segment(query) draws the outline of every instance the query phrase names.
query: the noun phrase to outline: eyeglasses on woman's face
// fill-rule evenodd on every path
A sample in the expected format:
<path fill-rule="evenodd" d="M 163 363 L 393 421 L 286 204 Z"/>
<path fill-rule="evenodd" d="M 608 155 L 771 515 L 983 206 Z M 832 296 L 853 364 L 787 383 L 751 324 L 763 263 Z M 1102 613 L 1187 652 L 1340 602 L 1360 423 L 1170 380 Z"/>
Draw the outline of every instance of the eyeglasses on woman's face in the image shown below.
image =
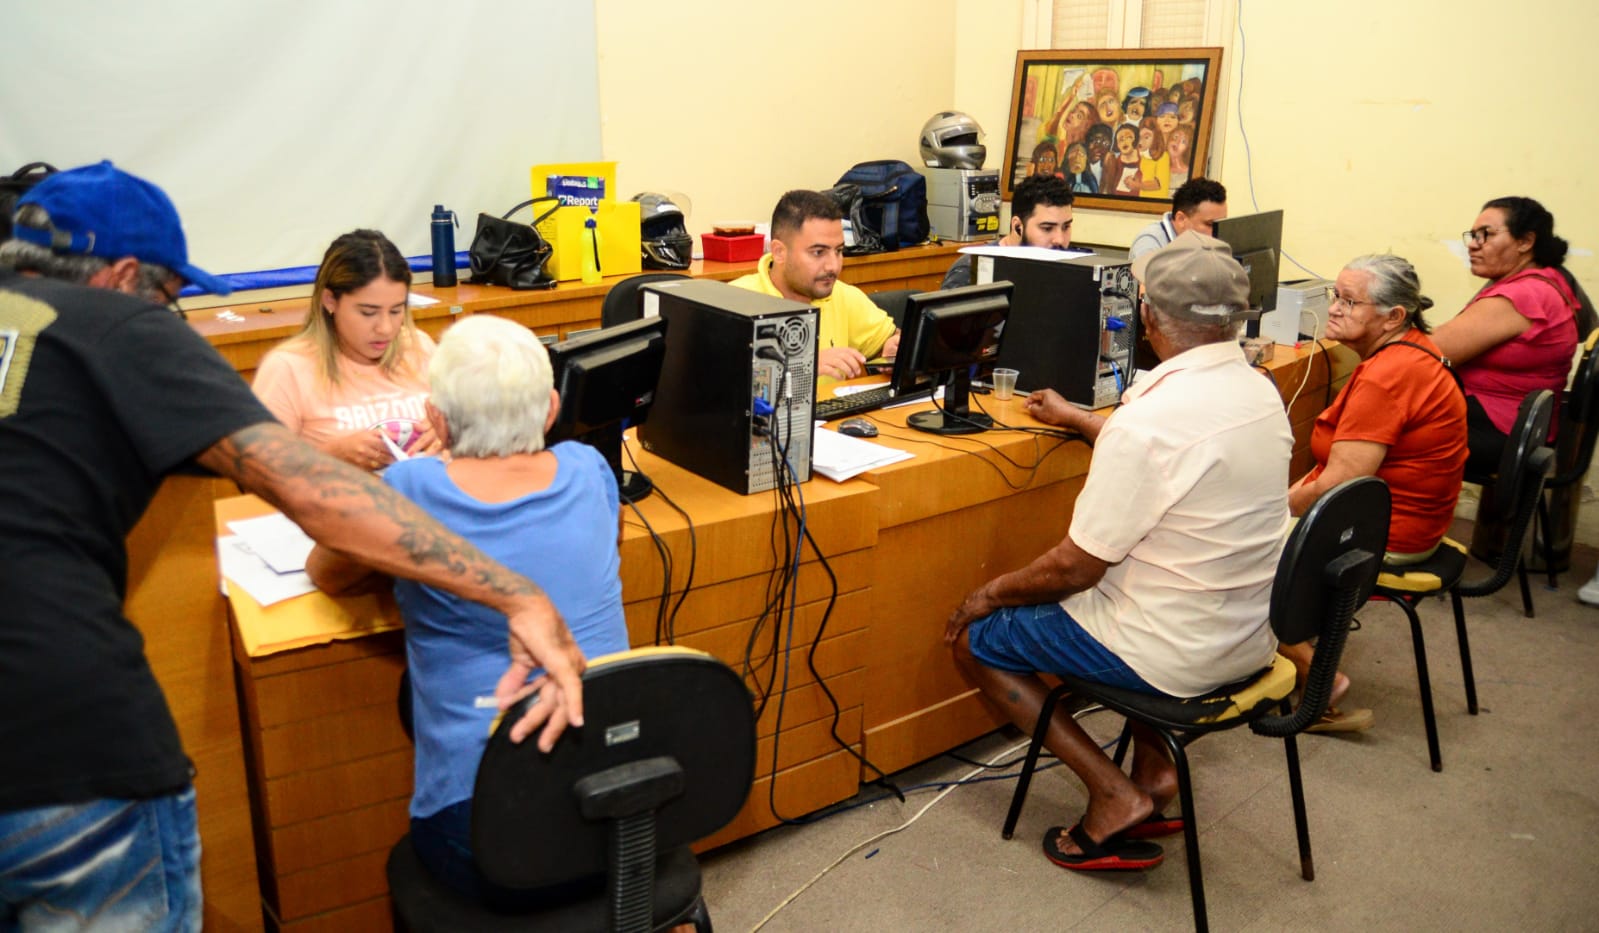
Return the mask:
<path fill-rule="evenodd" d="M 1461 233 L 1462 241 L 1467 247 L 1480 246 L 1489 238 L 1497 233 L 1508 229 L 1502 226 L 1488 226 L 1484 225 Z"/>

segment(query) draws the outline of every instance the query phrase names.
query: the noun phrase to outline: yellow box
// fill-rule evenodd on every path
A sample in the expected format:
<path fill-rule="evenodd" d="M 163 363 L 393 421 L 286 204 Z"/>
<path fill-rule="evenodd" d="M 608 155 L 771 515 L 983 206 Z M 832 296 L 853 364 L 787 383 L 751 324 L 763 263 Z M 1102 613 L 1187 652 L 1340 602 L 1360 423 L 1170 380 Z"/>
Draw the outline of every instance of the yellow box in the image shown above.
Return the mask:
<path fill-rule="evenodd" d="M 603 276 L 635 274 L 641 271 L 640 204 L 632 201 L 618 203 L 607 200 L 599 203 L 596 215 L 600 240 L 600 271 Z M 561 207 L 538 226 L 540 233 L 552 246 L 553 252 L 547 268 L 557 281 L 577 280 L 582 276 L 582 251 L 587 245 L 585 221 L 591 215 L 588 208 L 579 206 Z"/>
<path fill-rule="evenodd" d="M 598 177 L 604 180 L 605 196 L 597 206 L 596 217 L 599 229 L 601 274 L 605 276 L 636 274 L 642 270 L 639 203 L 631 201 L 617 201 L 615 184 L 615 162 L 576 162 L 535 165 L 531 170 L 531 192 L 534 197 L 546 196 L 549 175 Z M 561 207 L 538 226 L 539 232 L 552 245 L 553 253 L 547 268 L 557 281 L 577 280 L 582 276 L 582 249 L 586 244 L 584 221 L 591 215 L 589 209 L 581 206 Z"/>

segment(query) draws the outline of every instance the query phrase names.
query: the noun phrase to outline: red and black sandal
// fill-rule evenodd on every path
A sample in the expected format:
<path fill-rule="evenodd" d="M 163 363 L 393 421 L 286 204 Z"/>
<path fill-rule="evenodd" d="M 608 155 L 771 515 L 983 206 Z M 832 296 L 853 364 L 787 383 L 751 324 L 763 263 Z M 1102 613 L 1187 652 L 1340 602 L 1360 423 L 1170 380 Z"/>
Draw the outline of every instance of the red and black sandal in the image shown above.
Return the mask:
<path fill-rule="evenodd" d="M 1064 827 L 1052 827 L 1043 838 L 1043 850 L 1048 860 L 1061 867 L 1078 871 L 1139 870 L 1155 867 L 1163 861 L 1164 853 L 1161 847 L 1155 843 L 1114 836 L 1098 844 L 1083 829 L 1080 823 L 1064 830 L 1080 851 L 1076 853 L 1066 853 L 1059 847 L 1059 836 Z"/>

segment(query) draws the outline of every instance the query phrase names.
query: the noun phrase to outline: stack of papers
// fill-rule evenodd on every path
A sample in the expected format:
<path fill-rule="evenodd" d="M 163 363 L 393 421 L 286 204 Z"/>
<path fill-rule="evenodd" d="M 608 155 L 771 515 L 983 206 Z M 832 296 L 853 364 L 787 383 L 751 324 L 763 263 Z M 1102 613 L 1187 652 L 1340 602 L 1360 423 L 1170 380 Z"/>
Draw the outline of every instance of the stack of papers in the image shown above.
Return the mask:
<path fill-rule="evenodd" d="M 813 433 L 812 454 L 812 468 L 814 472 L 838 482 L 843 482 L 853 477 L 889 464 L 912 458 L 913 454 L 879 444 L 869 440 L 839 434 L 835 431 L 818 427 Z"/>
<path fill-rule="evenodd" d="M 235 534 L 219 538 L 217 544 L 224 596 L 229 580 L 241 587 L 260 605 L 266 606 L 314 591 L 314 587 L 303 569 L 314 543 L 296 524 L 280 513 L 259 518 L 229 522 L 228 527 Z"/>

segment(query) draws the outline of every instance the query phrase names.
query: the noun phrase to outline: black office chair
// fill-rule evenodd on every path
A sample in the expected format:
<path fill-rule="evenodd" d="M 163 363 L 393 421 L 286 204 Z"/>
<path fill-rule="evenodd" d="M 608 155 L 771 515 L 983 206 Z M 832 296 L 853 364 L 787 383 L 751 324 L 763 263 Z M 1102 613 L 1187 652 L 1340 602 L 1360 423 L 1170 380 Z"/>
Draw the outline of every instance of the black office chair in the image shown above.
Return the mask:
<path fill-rule="evenodd" d="M 482 875 L 503 889 L 532 890 L 596 880 L 589 895 L 522 913 L 503 913 L 464 899 L 434 879 L 418 860 L 408 834 L 393 847 L 386 870 L 397 917 L 410 931 L 650 931 L 692 922 L 702 932 L 712 929 L 700 893 L 700 871 L 689 845 L 726 825 L 742 807 L 753 779 L 755 739 L 753 711 L 747 687 L 729 667 L 704 653 L 681 648 L 643 648 L 594 660 L 583 677 L 584 727 L 566 730 L 549 755 L 540 752 L 533 738 L 513 745 L 508 732 L 527 701 L 506 712 L 481 759 L 473 797 L 472 848 Z"/>
<path fill-rule="evenodd" d="M 1462 600 L 1494 594 L 1514 575 L 1519 579 L 1525 616 L 1532 618 L 1534 611 L 1521 547 L 1541 496 L 1545 478 L 1553 462 L 1554 452 L 1544 445 L 1553 409 L 1553 393 L 1542 389 L 1525 397 L 1507 441 L 1497 476 L 1483 491 L 1477 520 L 1499 522 L 1508 528 L 1508 538 L 1499 551 L 1490 576 L 1476 583 L 1463 581 L 1468 558 L 1467 547 L 1446 537 L 1428 560 L 1399 567 L 1384 567 L 1374 594 L 1397 604 L 1406 614 L 1411 630 L 1423 716 L 1432 770 L 1441 771 L 1442 765 L 1423 634 L 1416 606 L 1425 598 L 1450 593 L 1468 709 L 1472 716 L 1479 712 Z"/>
<path fill-rule="evenodd" d="M 601 309 L 601 326 L 606 327 L 642 319 L 642 297 L 639 292 L 641 286 L 649 283 L 675 279 L 687 279 L 691 276 L 669 272 L 652 272 L 632 276 L 617 283 L 605 295 Z"/>
<path fill-rule="evenodd" d="M 1580 497 L 1574 492 L 1588 472 L 1599 435 L 1599 351 L 1599 331 L 1595 331 L 1586 341 L 1570 387 L 1564 395 L 1557 427 L 1555 472 L 1545 483 L 1545 495 L 1541 498 L 1535 515 L 1533 539 L 1539 544 L 1550 590 L 1557 587 L 1557 572 L 1569 566 L 1569 551 Z M 1557 550 L 1565 553 L 1566 561 L 1557 566 Z"/>
<path fill-rule="evenodd" d="M 1040 714 L 1003 829 L 1008 840 L 1014 832 L 1047 729 L 1060 701 L 1070 694 L 1092 700 L 1152 728 L 1162 737 L 1176 765 L 1195 929 L 1208 929 L 1194 801 L 1184 746 L 1202 735 L 1248 724 L 1255 733 L 1284 740 L 1303 879 L 1315 879 L 1295 736 L 1325 712 L 1351 619 L 1375 583 L 1387 534 L 1390 507 L 1387 485 L 1374 477 L 1361 477 L 1338 485 L 1315 502 L 1290 534 L 1276 572 L 1270 601 L 1270 623 L 1280 642 L 1293 644 L 1317 639 L 1309 675 L 1296 708 L 1289 699 L 1296 683 L 1293 663 L 1278 655 L 1272 665 L 1250 678 L 1193 699 L 1148 695 L 1069 677 L 1048 695 Z M 1132 734 L 1128 725 L 1114 754 L 1117 765 L 1122 763 Z"/>
<path fill-rule="evenodd" d="M 898 289 L 868 293 L 871 299 L 877 306 L 891 317 L 895 324 L 896 328 L 902 327 L 903 319 L 908 297 L 921 291 L 916 289 Z"/>

